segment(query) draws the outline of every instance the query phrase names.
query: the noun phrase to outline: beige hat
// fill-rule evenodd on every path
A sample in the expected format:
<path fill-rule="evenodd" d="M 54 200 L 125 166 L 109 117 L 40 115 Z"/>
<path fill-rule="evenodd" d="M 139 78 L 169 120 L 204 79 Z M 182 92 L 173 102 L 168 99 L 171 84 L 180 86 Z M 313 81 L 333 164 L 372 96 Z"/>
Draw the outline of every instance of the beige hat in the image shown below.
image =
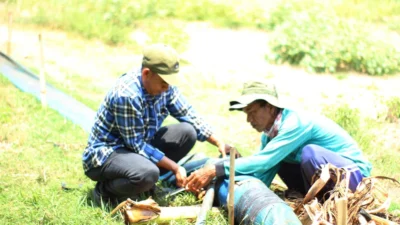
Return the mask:
<path fill-rule="evenodd" d="M 243 90 L 241 96 L 230 102 L 230 106 L 229 110 L 243 110 L 244 107 L 257 100 L 264 100 L 273 105 L 279 108 L 284 108 L 278 99 L 278 95 L 275 84 L 256 81 L 252 81 L 244 84 Z"/>

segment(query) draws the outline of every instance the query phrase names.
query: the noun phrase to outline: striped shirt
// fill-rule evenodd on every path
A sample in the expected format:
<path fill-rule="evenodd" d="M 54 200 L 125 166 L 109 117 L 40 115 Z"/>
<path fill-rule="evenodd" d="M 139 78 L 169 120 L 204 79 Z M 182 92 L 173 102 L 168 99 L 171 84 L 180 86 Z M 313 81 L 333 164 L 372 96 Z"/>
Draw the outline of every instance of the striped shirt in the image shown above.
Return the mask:
<path fill-rule="evenodd" d="M 192 124 L 197 133 L 197 140 L 203 141 L 210 137 L 212 133 L 211 127 L 198 116 L 193 108 L 180 93 L 176 87 L 170 86 L 168 90 L 157 96 L 152 96 L 147 93 L 143 86 L 141 72 L 141 68 L 122 75 L 117 81 L 113 88 L 109 91 L 101 105 L 96 115 L 95 122 L 88 140 L 87 146 L 83 153 L 83 166 L 85 171 L 101 166 L 115 149 L 124 148 L 142 155 L 157 164 L 165 155 L 160 150 L 149 144 L 157 131 L 161 126 L 164 120 L 169 114 L 181 122 L 186 122 Z"/>

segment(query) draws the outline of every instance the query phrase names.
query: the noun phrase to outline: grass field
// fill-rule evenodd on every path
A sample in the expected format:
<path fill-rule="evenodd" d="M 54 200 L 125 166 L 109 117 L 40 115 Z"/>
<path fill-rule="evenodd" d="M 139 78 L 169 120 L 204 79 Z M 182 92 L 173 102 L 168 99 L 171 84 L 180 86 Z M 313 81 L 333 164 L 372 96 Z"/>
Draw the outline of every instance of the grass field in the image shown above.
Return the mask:
<path fill-rule="evenodd" d="M 81 161 L 81 155 L 86 144 L 88 134 L 51 109 L 42 109 L 39 101 L 14 87 L 4 76 L 0 76 L 0 224 L 122 224 L 121 218 L 107 218 L 109 209 L 93 207 L 89 194 L 95 183 L 84 176 Z M 78 51 L 87 45 L 104 50 L 101 54 L 114 56 L 113 50 L 115 46 L 130 49 L 138 49 L 139 44 L 132 39 L 132 30 L 144 31 L 152 41 L 163 41 L 173 45 L 182 51 L 187 47 L 188 35 L 183 30 L 185 23 L 193 21 L 206 21 L 220 27 L 248 27 L 267 30 L 283 21 L 268 20 L 268 15 L 259 12 L 259 4 L 263 5 L 265 1 L 252 0 L 251 3 L 243 5 L 242 1 L 227 2 L 214 0 L 206 0 L 202 6 L 191 1 L 174 0 L 172 5 L 165 6 L 169 1 L 138 1 L 142 14 L 137 14 L 134 21 L 128 21 L 133 16 L 128 12 L 115 16 L 124 6 L 121 1 L 116 0 L 114 5 L 110 6 L 110 1 L 101 1 L 94 7 L 94 0 L 88 1 L 69 0 L 19 1 L 0 0 L 0 12 L 6 12 L 10 8 L 19 10 L 22 17 L 16 20 L 17 30 L 51 28 L 57 30 L 63 30 L 90 40 L 81 42 L 81 47 L 68 46 L 68 42 L 61 38 L 58 45 L 65 45 L 64 51 Z M 390 118 L 386 119 L 386 111 L 384 117 L 373 119 L 364 117 L 363 113 L 347 105 L 329 105 L 321 111 L 342 125 L 356 139 L 373 165 L 373 175 L 383 175 L 400 179 L 400 149 L 398 144 L 398 118 L 400 118 L 400 96 L 385 103 L 389 110 L 388 114 Z M 244 113 L 227 111 L 227 104 L 232 96 L 238 96 L 240 84 L 237 80 L 223 83 L 210 79 L 193 80 L 191 86 L 182 88 L 183 92 L 198 111 L 215 127 L 216 133 L 222 136 L 227 142 L 235 145 L 244 156 L 251 154 L 258 148 L 259 136 L 245 121 Z M 80 64 L 73 64 L 58 69 L 58 75 L 48 76 L 48 82 L 95 110 L 97 109 L 112 81 L 125 70 L 121 59 L 113 61 L 111 57 L 99 63 L 107 64 L 107 76 L 95 74 L 79 73 L 75 67 Z M 399 28 L 400 2 L 391 0 L 380 1 L 368 0 L 362 1 L 351 0 L 347 1 L 337 1 L 333 8 L 341 18 L 365 21 L 396 33 L 400 32 Z M 400 214 L 400 189 L 389 184 L 386 189 L 394 196 L 390 211 Z M 217 156 L 217 149 L 206 143 L 197 143 L 193 151 L 205 153 L 210 156 Z M 196 204 L 194 197 L 187 195 L 170 204 L 175 205 Z M 226 224 L 226 218 L 220 216 L 208 218 L 209 224 Z M 337 77 L 344 82 L 349 78 L 347 72 L 343 72 Z M 37 74 L 38 68 L 31 63 L 26 66 Z M 62 183 L 75 189 L 66 191 L 61 188 Z M 193 224 L 186 221 L 175 221 L 171 224 Z M 7 21 L 4 13 L 0 17 L 3 24 Z M 376 88 L 372 83 L 369 88 L 372 94 Z M 181 5 L 180 10 L 175 10 L 175 4 Z M 170 117 L 165 123 L 175 123 Z M 81 60 L 90 56 L 87 51 Z M 295 10 L 301 10 L 302 5 L 297 5 Z M 190 62 L 185 62 L 184 66 L 190 66 Z M 135 7 L 135 3 L 125 7 Z M 158 27 L 150 29 L 156 23 Z M 264 11 L 271 9 L 265 6 Z M 222 77 L 228 81 L 230 77 Z M 93 17 L 97 23 L 93 24 Z"/>
<path fill-rule="evenodd" d="M 88 197 L 94 183 L 84 176 L 81 164 L 81 154 L 87 139 L 87 134 L 80 128 L 68 121 L 51 109 L 42 109 L 38 100 L 18 90 L 1 75 L 0 83 L 0 168 L 2 172 L 0 176 L 0 203 L 1 207 L 0 220 L 2 224 L 121 224 L 120 219 L 105 217 L 110 209 L 94 207 Z M 379 138 L 374 137 L 371 129 L 364 126 L 372 126 L 379 130 L 381 124 L 372 121 L 366 124 L 360 121 L 360 115 L 352 109 L 342 106 L 334 110 L 330 109 L 328 115 L 340 123 L 357 139 L 374 166 L 374 175 L 384 175 L 392 177 L 399 177 L 400 173 L 398 149 L 389 149 L 382 147 Z M 237 141 L 237 145 L 244 155 L 250 154 L 257 144 L 249 142 L 241 143 Z M 197 144 L 194 151 L 203 152 L 211 156 L 216 154 L 216 150 L 207 144 Z M 172 205 L 183 205 L 195 203 L 195 198 L 188 196 L 176 200 Z M 221 216 L 207 218 L 213 224 L 225 224 Z M 400 209 L 400 205 L 396 197 L 389 210 L 395 211 Z M 227 116 L 227 111 L 214 115 L 216 121 Z M 77 190 L 64 191 L 61 187 L 62 182 Z M 241 121 L 232 120 L 229 126 L 240 126 Z M 186 221 L 176 221 L 177 224 L 191 224 Z M 234 135 L 234 131 L 227 131 L 226 135 Z M 399 191 L 392 186 L 389 186 L 390 190 Z M 204 95 L 197 98 L 204 99 Z M 166 122 L 173 123 L 173 119 Z"/>

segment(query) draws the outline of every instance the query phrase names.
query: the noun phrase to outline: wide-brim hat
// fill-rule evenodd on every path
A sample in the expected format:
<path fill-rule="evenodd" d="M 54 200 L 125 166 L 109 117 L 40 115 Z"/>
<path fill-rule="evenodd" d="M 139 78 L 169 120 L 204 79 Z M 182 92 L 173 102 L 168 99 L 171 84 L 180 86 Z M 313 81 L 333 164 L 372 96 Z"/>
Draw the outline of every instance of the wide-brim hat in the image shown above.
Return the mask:
<path fill-rule="evenodd" d="M 142 66 L 149 68 L 153 72 L 158 74 L 164 81 L 171 85 L 178 86 L 185 84 L 185 80 L 182 73 L 179 73 L 180 68 L 179 61 L 179 57 L 177 52 L 171 47 L 167 45 L 163 44 L 151 44 L 143 48 L 143 55 Z"/>
<path fill-rule="evenodd" d="M 253 102 L 257 100 L 265 100 L 270 104 L 276 107 L 280 108 L 284 108 L 284 107 L 279 100 L 278 95 L 278 91 L 277 93 L 276 87 L 273 83 L 256 81 L 245 82 L 242 92 L 241 96 L 240 96 L 234 100 L 230 101 L 230 105 L 229 110 L 241 110 Z"/>

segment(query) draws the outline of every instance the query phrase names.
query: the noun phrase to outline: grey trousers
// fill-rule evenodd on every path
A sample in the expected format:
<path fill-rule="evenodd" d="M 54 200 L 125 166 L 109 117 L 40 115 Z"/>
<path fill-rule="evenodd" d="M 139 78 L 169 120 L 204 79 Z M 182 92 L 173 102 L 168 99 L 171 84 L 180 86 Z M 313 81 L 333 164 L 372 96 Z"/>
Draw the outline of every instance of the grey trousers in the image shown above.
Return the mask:
<path fill-rule="evenodd" d="M 89 178 L 97 182 L 94 192 L 95 191 L 104 198 L 121 199 L 126 200 L 126 198 L 135 198 L 140 193 L 150 190 L 158 180 L 160 174 L 167 172 L 167 170 L 159 168 L 152 162 L 143 156 L 126 149 L 121 148 L 114 151 L 102 166 L 90 170 L 85 173 Z M 155 135 L 151 142 L 153 146 L 164 152 L 167 157 L 176 162 L 185 156 L 193 147 L 197 138 L 196 132 L 192 125 L 185 123 L 181 123 L 162 127 Z"/>

